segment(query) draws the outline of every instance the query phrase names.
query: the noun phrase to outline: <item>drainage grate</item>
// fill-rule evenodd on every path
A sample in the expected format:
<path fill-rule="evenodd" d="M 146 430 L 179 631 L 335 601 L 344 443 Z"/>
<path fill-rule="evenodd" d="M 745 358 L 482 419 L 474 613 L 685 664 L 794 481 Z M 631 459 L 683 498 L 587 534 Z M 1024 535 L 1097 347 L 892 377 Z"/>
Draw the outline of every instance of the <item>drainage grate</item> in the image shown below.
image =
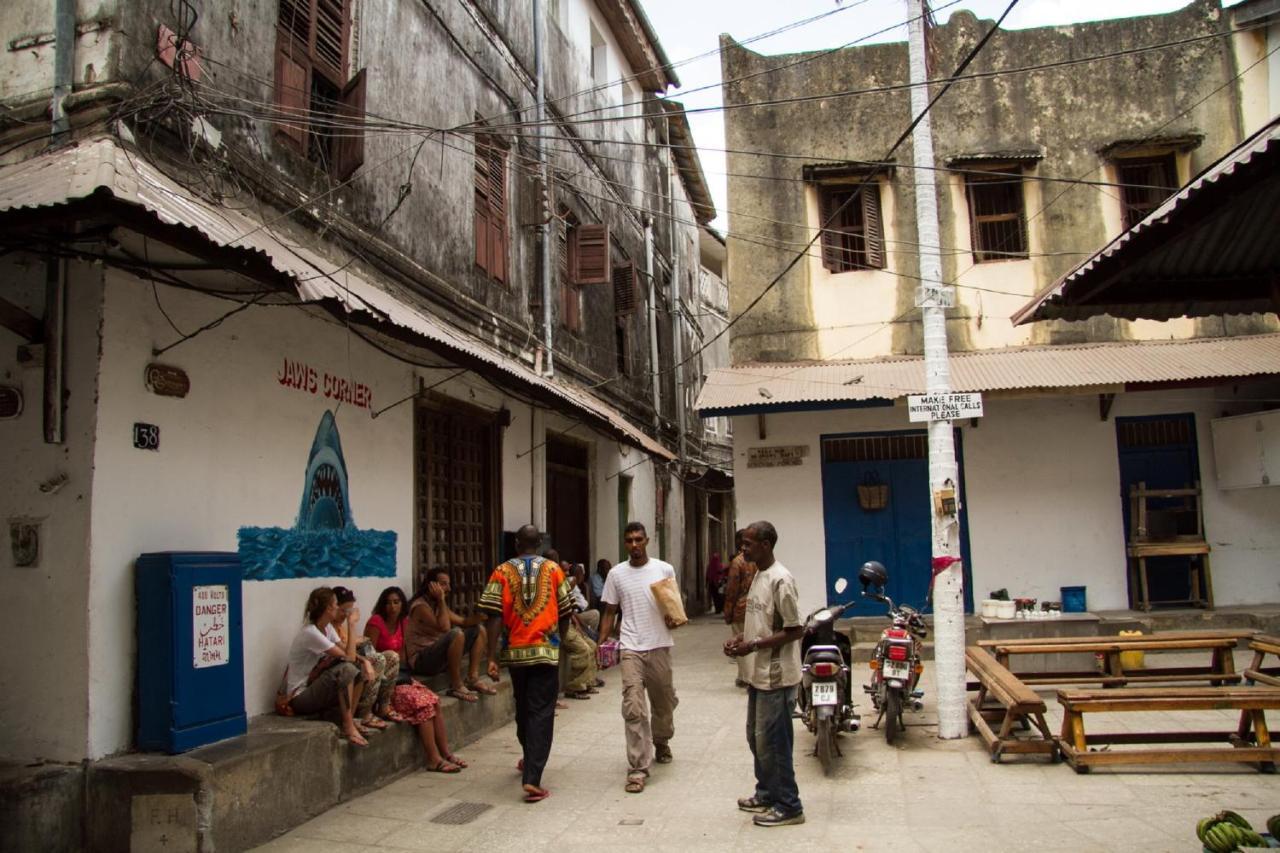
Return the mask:
<path fill-rule="evenodd" d="M 624 819 L 619 821 L 619 826 L 640 826 L 644 824 L 644 819 Z"/>
<path fill-rule="evenodd" d="M 430 822 L 435 824 L 456 825 L 468 824 L 478 818 L 483 813 L 492 808 L 492 804 L 480 803 L 462 802 L 445 810 L 431 818 Z"/>

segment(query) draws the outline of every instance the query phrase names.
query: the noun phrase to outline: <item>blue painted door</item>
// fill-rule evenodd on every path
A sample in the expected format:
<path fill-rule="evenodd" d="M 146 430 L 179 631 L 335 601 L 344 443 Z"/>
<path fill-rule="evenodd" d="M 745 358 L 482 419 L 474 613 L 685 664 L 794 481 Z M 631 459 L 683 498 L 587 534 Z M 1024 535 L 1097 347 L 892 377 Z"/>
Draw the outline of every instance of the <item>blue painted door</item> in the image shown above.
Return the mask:
<path fill-rule="evenodd" d="M 1122 509 L 1126 541 L 1132 530 L 1129 492 L 1131 486 L 1144 482 L 1149 489 L 1180 489 L 1192 486 L 1199 481 L 1198 462 L 1194 416 L 1189 413 L 1143 417 L 1116 418 L 1117 437 L 1120 471 Z M 1148 558 L 1149 591 L 1152 602 L 1185 600 L 1190 596 L 1189 556 Z M 1148 510 L 1183 510 L 1188 503 L 1183 499 L 1152 499 L 1147 502 Z M 1177 512 L 1178 534 L 1194 533 L 1193 513 Z"/>
<path fill-rule="evenodd" d="M 823 437 L 822 444 L 823 507 L 825 528 L 827 599 L 829 603 L 859 602 L 847 615 L 879 615 L 884 606 L 861 599 L 857 571 L 865 561 L 876 560 L 884 564 L 889 571 L 888 595 L 897 602 L 926 609 L 931 572 L 931 519 L 928 489 L 927 435 L 922 431 Z M 878 483 L 888 487 L 887 505 L 879 509 L 868 507 L 860 500 L 858 486 Z M 966 592 L 968 588 L 967 537 L 962 520 L 962 553 L 965 558 Z M 835 592 L 835 582 L 843 576 L 850 584 L 843 594 Z"/>

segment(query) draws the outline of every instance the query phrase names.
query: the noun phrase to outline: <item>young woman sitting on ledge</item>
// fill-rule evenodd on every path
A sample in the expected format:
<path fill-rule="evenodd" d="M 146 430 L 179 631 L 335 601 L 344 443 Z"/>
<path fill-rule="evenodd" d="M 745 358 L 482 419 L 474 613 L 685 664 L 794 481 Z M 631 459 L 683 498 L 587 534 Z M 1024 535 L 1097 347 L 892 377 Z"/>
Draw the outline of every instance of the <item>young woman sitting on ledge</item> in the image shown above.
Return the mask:
<path fill-rule="evenodd" d="M 450 751 L 443 717 L 440 713 L 438 695 L 412 677 L 409 683 L 395 686 L 391 701 L 392 707 L 401 720 L 415 726 L 424 750 L 427 770 L 432 772 L 455 773 L 468 766 L 467 762 Z"/>
<path fill-rule="evenodd" d="M 355 682 L 361 677 L 356 648 L 360 636 L 354 629 L 359 620 L 359 610 L 354 607 L 346 614 L 347 642 L 342 644 L 333 623 L 344 616 L 332 588 L 321 587 L 312 591 L 306 603 L 304 624 L 292 642 L 284 678 L 283 694 L 277 698 L 278 708 L 285 713 L 316 714 L 337 710 L 342 736 L 356 746 L 368 746 L 367 742 L 361 734 L 353 717 Z"/>

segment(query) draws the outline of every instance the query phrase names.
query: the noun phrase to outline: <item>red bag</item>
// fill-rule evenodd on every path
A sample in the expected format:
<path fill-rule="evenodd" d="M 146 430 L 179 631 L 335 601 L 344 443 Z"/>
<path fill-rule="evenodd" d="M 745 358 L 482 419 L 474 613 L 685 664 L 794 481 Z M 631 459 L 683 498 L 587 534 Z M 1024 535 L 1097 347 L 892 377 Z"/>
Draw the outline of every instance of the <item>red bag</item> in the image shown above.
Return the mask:
<path fill-rule="evenodd" d="M 619 650 L 618 641 L 610 639 L 599 643 L 597 650 L 597 664 L 600 669 L 606 669 L 616 665 L 619 660 Z"/>

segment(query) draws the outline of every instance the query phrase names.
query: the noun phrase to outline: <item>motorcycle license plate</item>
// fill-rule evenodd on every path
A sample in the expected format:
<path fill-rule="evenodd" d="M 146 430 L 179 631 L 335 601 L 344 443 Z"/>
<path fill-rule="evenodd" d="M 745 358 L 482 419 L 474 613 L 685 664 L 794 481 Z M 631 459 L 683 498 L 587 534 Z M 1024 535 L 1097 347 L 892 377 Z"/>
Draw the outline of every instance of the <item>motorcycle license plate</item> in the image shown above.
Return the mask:
<path fill-rule="evenodd" d="M 909 672 L 909 665 L 905 662 L 900 662 L 885 660 L 882 666 L 883 678 L 890 679 L 906 680 Z"/>
<path fill-rule="evenodd" d="M 815 682 L 812 686 L 811 696 L 813 705 L 833 705 L 837 704 L 837 685 L 832 682 Z"/>

